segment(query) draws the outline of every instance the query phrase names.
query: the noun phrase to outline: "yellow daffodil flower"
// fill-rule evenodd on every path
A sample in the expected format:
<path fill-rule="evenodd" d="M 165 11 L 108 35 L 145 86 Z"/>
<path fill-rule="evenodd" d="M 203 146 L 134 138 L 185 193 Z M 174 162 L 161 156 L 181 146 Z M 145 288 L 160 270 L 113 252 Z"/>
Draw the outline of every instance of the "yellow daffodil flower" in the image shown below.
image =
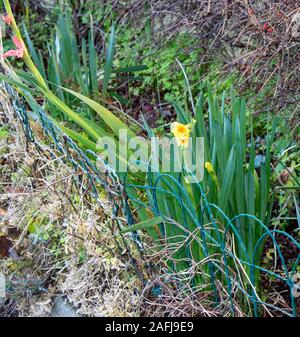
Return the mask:
<path fill-rule="evenodd" d="M 171 131 L 176 139 L 179 146 L 182 146 L 187 149 L 189 140 L 189 136 L 191 129 L 191 125 L 189 124 L 185 125 L 177 122 L 173 122 L 171 125 Z"/>
<path fill-rule="evenodd" d="M 176 138 L 180 138 L 189 137 L 190 129 L 190 124 L 185 125 L 177 122 L 173 122 L 171 125 L 171 131 L 174 135 Z"/>

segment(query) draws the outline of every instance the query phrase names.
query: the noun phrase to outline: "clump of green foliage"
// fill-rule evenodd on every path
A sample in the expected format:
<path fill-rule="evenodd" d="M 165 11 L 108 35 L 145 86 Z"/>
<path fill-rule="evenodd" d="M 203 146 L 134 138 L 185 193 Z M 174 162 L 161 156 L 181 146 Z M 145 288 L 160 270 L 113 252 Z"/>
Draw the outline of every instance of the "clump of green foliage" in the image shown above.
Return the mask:
<path fill-rule="evenodd" d="M 219 65 L 218 58 L 210 63 L 201 64 L 202 50 L 198 48 L 195 48 L 196 38 L 186 33 L 179 34 L 163 45 L 157 47 L 153 47 L 153 41 L 146 29 L 137 30 L 127 25 L 126 29 L 120 29 L 117 36 L 118 45 L 117 56 L 117 62 L 130 65 L 137 60 L 148 68 L 139 74 L 144 78 L 138 85 L 132 85 L 129 93 L 135 96 L 140 96 L 152 90 L 158 95 L 160 95 L 162 100 L 168 102 L 176 100 L 176 101 L 185 99 L 187 90 L 184 78 L 178 62 L 180 62 L 184 67 L 190 83 L 192 91 L 195 95 L 204 88 L 204 78 L 212 83 L 221 92 L 231 86 L 231 80 L 220 81 L 219 77 L 215 76 Z"/>

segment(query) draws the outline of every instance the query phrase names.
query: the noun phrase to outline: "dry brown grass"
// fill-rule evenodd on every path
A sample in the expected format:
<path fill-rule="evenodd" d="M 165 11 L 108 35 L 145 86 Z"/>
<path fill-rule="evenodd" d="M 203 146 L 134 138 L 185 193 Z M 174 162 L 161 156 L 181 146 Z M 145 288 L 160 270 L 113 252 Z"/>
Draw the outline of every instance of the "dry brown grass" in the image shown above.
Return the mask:
<path fill-rule="evenodd" d="M 9 290 L 6 299 L 0 301 L 0 313 L 4 316 L 46 316 L 50 314 L 55 297 L 63 295 L 77 308 L 79 314 L 93 316 L 136 316 L 139 312 L 139 296 L 141 284 L 130 263 L 126 263 L 127 255 L 121 256 L 121 252 L 116 245 L 114 224 L 111 219 L 111 205 L 104 193 L 101 193 L 101 203 L 87 195 L 84 188 L 75 184 L 74 175 L 78 174 L 58 156 L 54 159 L 49 156 L 50 150 L 39 126 L 33 125 L 38 136 L 38 148 L 27 142 L 22 129 L 10 104 L 6 93 L 2 91 L 0 95 L 1 110 L 0 115 L 0 127 L 5 125 L 6 134 L 0 141 L 1 174 L 0 179 L 0 236 L 8 246 L 1 247 L 0 271 L 5 275 Z M 85 177 L 80 181 L 85 184 Z"/>

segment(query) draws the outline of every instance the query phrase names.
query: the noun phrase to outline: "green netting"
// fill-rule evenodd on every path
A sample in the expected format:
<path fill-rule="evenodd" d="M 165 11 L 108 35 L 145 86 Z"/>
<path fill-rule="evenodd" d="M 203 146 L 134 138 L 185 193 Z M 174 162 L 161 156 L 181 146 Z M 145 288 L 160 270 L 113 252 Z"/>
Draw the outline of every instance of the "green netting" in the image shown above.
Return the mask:
<path fill-rule="evenodd" d="M 29 118 L 34 118 L 39 122 L 52 145 L 54 157 L 60 154 L 77 171 L 81 172 L 88 177 L 90 184 L 86 187 L 100 203 L 102 201 L 98 194 L 99 185 L 106 190 L 113 205 L 112 219 L 117 219 L 120 214 L 126 218 L 128 226 L 133 226 L 135 221 L 133 214 L 138 209 L 143 209 L 155 216 L 161 216 L 162 220 L 157 229 L 159 239 L 153 244 L 166 258 L 167 272 L 172 279 L 176 281 L 177 286 L 183 288 L 188 284 L 195 294 L 199 291 L 211 291 L 214 295 L 214 302 L 217 307 L 223 300 L 220 294 L 220 284 L 224 287 L 228 297 L 232 316 L 237 316 L 236 305 L 237 301 L 246 314 L 258 316 L 269 310 L 286 316 L 297 316 L 297 309 L 295 292 L 298 288 L 296 275 L 300 257 L 300 244 L 289 234 L 281 230 L 269 228 L 253 215 L 243 214 L 230 218 L 216 205 L 208 202 L 200 182 L 194 185 L 194 191 L 199 194 L 201 200 L 200 209 L 195 210 L 180 183 L 181 176 L 179 173 L 177 181 L 172 175 L 160 173 L 149 174 L 145 184 L 140 186 L 129 184 L 124 176 L 120 177 L 111 167 L 103 163 L 107 169 L 105 173 L 99 171 L 91 158 L 97 158 L 96 154 L 90 151 L 84 152 L 54 124 L 40 106 L 37 114 L 33 115 L 15 92 L 9 85 L 4 85 L 10 96 L 15 111 L 22 125 L 28 142 L 34 143 L 39 149 L 38 144 L 30 126 Z M 289 294 L 290 308 L 283 307 L 279 304 L 271 303 L 261 292 L 259 285 L 261 276 L 276 279 L 285 284 L 285 289 Z M 259 259 L 267 238 L 273 244 L 280 266 L 267 268 L 262 266 Z M 134 256 L 130 253 L 131 242 L 143 256 L 147 252 L 137 231 L 123 235 L 124 244 L 135 265 Z M 181 213 L 183 221 L 179 224 L 168 216 L 167 208 L 163 209 L 159 207 L 158 198 L 175 201 L 177 211 Z M 284 256 L 278 239 L 279 235 L 283 236 L 298 250 L 298 255 L 295 261 L 287 261 Z M 137 199 L 131 198 L 129 203 L 128 190 L 133 187 L 145 197 Z M 248 227 L 249 241 L 241 237 L 240 225 L 242 221 Z M 258 231 L 260 238 L 257 242 L 250 242 L 252 230 Z M 186 258 L 183 260 L 178 253 L 184 250 Z M 192 223 L 193 231 L 188 230 L 187 222 Z M 81 175 L 77 175 L 75 179 L 80 183 Z M 173 189 L 167 181 L 172 181 Z M 171 187 L 166 190 L 165 186 Z"/>

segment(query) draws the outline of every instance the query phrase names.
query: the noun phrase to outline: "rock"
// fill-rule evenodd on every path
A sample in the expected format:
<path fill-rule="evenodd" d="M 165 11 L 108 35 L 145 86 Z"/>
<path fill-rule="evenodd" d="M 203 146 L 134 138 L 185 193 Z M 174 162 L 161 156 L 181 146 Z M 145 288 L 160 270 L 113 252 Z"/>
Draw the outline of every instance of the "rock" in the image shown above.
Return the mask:
<path fill-rule="evenodd" d="M 255 158 L 254 162 L 254 166 L 255 168 L 259 168 L 261 165 L 261 164 L 265 163 L 265 156 L 263 155 L 256 155 Z"/>
<path fill-rule="evenodd" d="M 78 314 L 76 308 L 71 305 L 66 298 L 67 297 L 57 297 L 54 301 L 52 309 L 50 315 L 52 317 L 79 317 L 82 316 Z"/>

